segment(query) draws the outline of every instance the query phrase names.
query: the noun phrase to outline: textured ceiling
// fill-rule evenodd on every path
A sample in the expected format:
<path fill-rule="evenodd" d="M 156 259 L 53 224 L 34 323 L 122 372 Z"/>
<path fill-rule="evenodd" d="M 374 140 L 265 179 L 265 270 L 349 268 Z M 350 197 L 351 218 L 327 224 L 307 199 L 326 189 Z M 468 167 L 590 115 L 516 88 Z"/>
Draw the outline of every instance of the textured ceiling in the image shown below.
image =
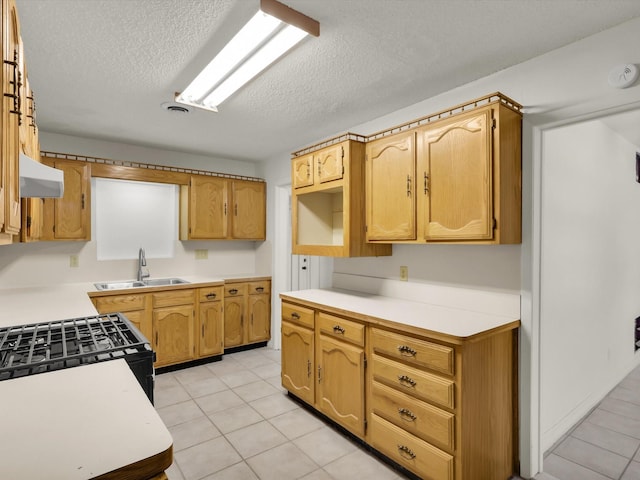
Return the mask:
<path fill-rule="evenodd" d="M 231 159 L 259 161 L 294 150 L 390 112 L 438 94 L 639 16 L 640 0 L 384 0 L 282 0 L 286 4 L 320 22 L 320 37 L 310 37 L 219 107 L 219 114 L 196 110 L 189 114 L 169 113 L 159 105 L 173 100 L 173 93 L 181 90 L 258 8 L 259 0 L 17 0 L 30 82 L 35 92 L 40 130 L 183 151 Z"/>

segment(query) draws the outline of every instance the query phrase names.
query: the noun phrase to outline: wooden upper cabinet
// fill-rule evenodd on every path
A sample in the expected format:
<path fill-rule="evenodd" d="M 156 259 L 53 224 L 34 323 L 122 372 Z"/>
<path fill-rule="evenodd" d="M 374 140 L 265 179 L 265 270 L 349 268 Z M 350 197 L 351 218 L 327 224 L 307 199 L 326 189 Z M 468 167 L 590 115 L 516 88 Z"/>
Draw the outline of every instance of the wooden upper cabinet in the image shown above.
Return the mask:
<path fill-rule="evenodd" d="M 188 237 L 183 239 L 223 239 L 227 237 L 228 219 L 228 184 L 227 179 L 213 176 L 199 176 L 192 176 L 189 187 L 188 212 Z"/>
<path fill-rule="evenodd" d="M 91 168 L 89 164 L 81 161 L 57 159 L 43 157 L 43 163 L 64 172 L 64 194 L 62 198 L 48 198 L 44 200 L 43 240 L 91 240 L 91 219 L 90 215 L 91 209 L 90 202 L 91 198 L 90 187 Z"/>
<path fill-rule="evenodd" d="M 378 139 L 368 143 L 366 149 L 366 202 L 367 224 L 367 240 L 416 240 L 416 197 L 418 193 L 416 189 L 415 161 L 416 151 L 415 132 L 412 131 Z"/>
<path fill-rule="evenodd" d="M 424 236 L 426 240 L 485 240 L 493 238 L 492 159 L 492 111 L 489 107 L 479 111 L 455 117 L 441 122 L 438 128 L 431 126 L 418 130 L 421 149 L 419 172 L 422 176 L 424 201 Z"/>
<path fill-rule="evenodd" d="M 345 145 L 341 143 L 324 148 L 316 152 L 308 154 L 292 159 L 292 185 L 294 189 L 311 186 L 317 186 L 329 182 L 342 179 L 344 174 L 344 166 L 343 162 L 345 155 Z"/>
<path fill-rule="evenodd" d="M 237 239 L 265 240 L 266 236 L 266 184 L 263 182 L 240 180 L 231 180 L 232 187 L 233 211 L 231 219 L 232 229 L 232 238 Z"/>
<path fill-rule="evenodd" d="M 262 181 L 231 179 L 215 176 L 193 175 L 188 186 L 181 186 L 180 240 L 237 239 L 264 240 L 266 236 L 266 183 Z"/>
<path fill-rule="evenodd" d="M 379 256 L 391 254 L 391 247 L 365 243 L 364 178 L 364 143 L 356 140 L 345 140 L 333 145 L 329 145 L 314 152 L 292 157 L 292 249 L 294 254 L 332 256 L 336 257 Z M 307 174 L 310 170 L 309 178 L 316 180 L 306 182 Z"/>
<path fill-rule="evenodd" d="M 406 131 L 379 138 L 367 144 L 367 241 L 377 243 L 420 243 L 431 242 L 505 244 L 521 242 L 521 115 L 518 104 L 508 104 L 506 97 L 496 94 L 489 97 L 492 101 Z"/>
<path fill-rule="evenodd" d="M 25 120 L 22 110 L 23 92 L 21 88 L 24 65 L 22 59 L 22 41 L 20 35 L 20 26 L 16 6 L 14 0 L 2 0 L 3 63 L 2 68 L 2 83 L 3 95 L 0 127 L 2 131 L 2 153 L 0 163 L 0 226 L 0 243 L 10 243 L 13 235 L 19 234 L 21 226 L 21 217 L 19 187 L 19 154 L 20 148 L 19 135 L 20 123 Z"/>
<path fill-rule="evenodd" d="M 343 178 L 344 168 L 343 161 L 345 154 L 345 150 L 344 145 L 331 146 L 320 151 L 314 156 L 317 172 L 317 181 L 320 183 L 324 183 L 338 180 Z"/>
<path fill-rule="evenodd" d="M 314 181 L 313 154 L 309 154 L 292 160 L 292 185 L 294 189 L 313 185 Z"/>

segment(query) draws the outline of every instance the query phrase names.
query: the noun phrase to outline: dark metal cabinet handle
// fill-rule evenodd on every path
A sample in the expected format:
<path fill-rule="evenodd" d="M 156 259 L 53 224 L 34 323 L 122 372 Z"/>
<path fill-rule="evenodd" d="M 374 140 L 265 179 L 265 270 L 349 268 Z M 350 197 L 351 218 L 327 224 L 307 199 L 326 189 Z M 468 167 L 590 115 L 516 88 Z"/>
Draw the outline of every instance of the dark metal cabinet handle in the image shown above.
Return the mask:
<path fill-rule="evenodd" d="M 410 356 L 415 357 L 417 353 L 415 350 L 408 346 L 404 345 L 399 345 L 397 348 L 401 355 L 406 356 Z"/>
<path fill-rule="evenodd" d="M 425 195 L 428 194 L 429 190 L 428 185 L 429 175 L 428 175 L 425 170 L 424 175 L 424 193 Z"/>
<path fill-rule="evenodd" d="M 399 383 L 404 386 L 409 386 L 414 387 L 416 386 L 417 382 L 408 376 L 406 375 L 399 375 L 398 378 Z"/>
<path fill-rule="evenodd" d="M 345 331 L 345 329 L 339 325 L 335 325 L 333 328 L 334 333 L 338 333 L 344 335 Z"/>
<path fill-rule="evenodd" d="M 409 410 L 405 408 L 398 408 L 398 412 L 402 419 L 406 420 L 415 421 L 417 418 L 415 414 L 414 414 Z"/>
<path fill-rule="evenodd" d="M 238 293 L 238 290 L 236 289 L 230 289 L 229 292 L 231 295 L 234 295 Z"/>
<path fill-rule="evenodd" d="M 211 300 L 216 298 L 216 293 L 208 293 L 207 295 L 206 293 L 206 298 Z"/>
<path fill-rule="evenodd" d="M 311 375 L 311 362 L 312 361 L 308 360 L 308 377 L 312 376 Z"/>
<path fill-rule="evenodd" d="M 400 455 L 413 460 L 416 456 L 416 454 L 408 447 L 407 446 L 398 444 L 397 447 L 400 454 Z"/>
<path fill-rule="evenodd" d="M 296 312 L 293 312 L 291 315 L 292 318 L 296 319 L 300 319 L 300 315 Z"/>
<path fill-rule="evenodd" d="M 322 382 L 321 381 L 321 366 L 318 366 L 318 383 Z"/>
<path fill-rule="evenodd" d="M 264 287 L 256 287 L 256 292 L 261 293 L 264 291 Z"/>
<path fill-rule="evenodd" d="M 411 176 L 409 175 L 407 175 L 407 197 L 411 197 Z"/>

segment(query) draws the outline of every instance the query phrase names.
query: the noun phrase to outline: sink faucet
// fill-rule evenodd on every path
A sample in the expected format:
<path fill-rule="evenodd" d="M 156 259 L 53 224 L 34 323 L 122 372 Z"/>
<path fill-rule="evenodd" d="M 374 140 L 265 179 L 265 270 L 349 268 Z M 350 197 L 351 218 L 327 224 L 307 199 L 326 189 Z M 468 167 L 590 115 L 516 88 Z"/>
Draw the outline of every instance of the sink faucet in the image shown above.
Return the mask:
<path fill-rule="evenodd" d="M 141 281 L 145 278 L 150 277 L 150 273 L 149 273 L 148 269 L 142 269 L 147 265 L 146 261 L 145 252 L 142 246 L 139 250 L 138 260 L 138 264 L 137 281 Z"/>

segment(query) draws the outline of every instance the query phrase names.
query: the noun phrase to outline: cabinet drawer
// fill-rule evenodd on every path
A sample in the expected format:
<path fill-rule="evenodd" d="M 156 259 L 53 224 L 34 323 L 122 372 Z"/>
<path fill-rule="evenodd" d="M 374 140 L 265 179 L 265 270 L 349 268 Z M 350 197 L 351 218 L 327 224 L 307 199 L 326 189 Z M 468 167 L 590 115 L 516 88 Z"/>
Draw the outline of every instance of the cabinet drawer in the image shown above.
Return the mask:
<path fill-rule="evenodd" d="M 282 319 L 305 326 L 310 328 L 314 328 L 314 311 L 311 309 L 291 304 L 286 302 L 282 302 Z"/>
<path fill-rule="evenodd" d="M 397 334 L 374 328 L 371 331 L 371 340 L 374 352 L 399 359 L 410 364 L 431 369 L 451 375 L 454 375 L 454 349 L 450 347 L 426 341 L 413 338 L 408 336 Z"/>
<path fill-rule="evenodd" d="M 194 289 L 179 289 L 181 290 L 176 290 L 154 293 L 152 295 L 153 308 L 181 305 L 190 304 L 194 304 Z"/>
<path fill-rule="evenodd" d="M 324 334 L 351 342 L 360 346 L 364 346 L 364 325 L 339 317 L 323 313 L 319 313 L 318 318 L 320 332 Z"/>
<path fill-rule="evenodd" d="M 99 297 L 95 298 L 95 305 L 98 312 L 103 313 L 125 312 L 130 311 L 141 310 L 145 308 L 145 294 L 133 294 L 131 295 L 123 295 L 103 297 Z"/>
<path fill-rule="evenodd" d="M 386 455 L 394 461 L 423 478 L 431 480 L 454 480 L 454 458 L 448 454 L 379 417 L 373 413 L 371 417 L 371 437 L 373 447 Z"/>
<path fill-rule="evenodd" d="M 270 281 L 261 281 L 257 282 L 249 282 L 248 287 L 248 294 L 263 294 L 270 293 Z"/>
<path fill-rule="evenodd" d="M 223 298 L 223 286 L 219 286 L 213 287 L 200 288 L 197 290 L 198 300 L 200 302 L 204 302 L 222 300 Z"/>
<path fill-rule="evenodd" d="M 225 297 L 240 296 L 245 295 L 247 288 L 247 283 L 238 283 L 236 284 L 230 284 L 224 286 L 224 293 Z"/>
<path fill-rule="evenodd" d="M 434 403 L 453 409 L 454 407 L 454 381 L 434 375 L 385 358 L 374 354 L 373 357 L 373 376 L 374 380 L 392 387 L 400 391 L 416 397 L 423 400 Z"/>
<path fill-rule="evenodd" d="M 372 388 L 372 411 L 379 416 L 384 418 L 414 435 L 452 451 L 454 450 L 454 414 L 445 411 L 384 385 L 373 381 Z"/>

